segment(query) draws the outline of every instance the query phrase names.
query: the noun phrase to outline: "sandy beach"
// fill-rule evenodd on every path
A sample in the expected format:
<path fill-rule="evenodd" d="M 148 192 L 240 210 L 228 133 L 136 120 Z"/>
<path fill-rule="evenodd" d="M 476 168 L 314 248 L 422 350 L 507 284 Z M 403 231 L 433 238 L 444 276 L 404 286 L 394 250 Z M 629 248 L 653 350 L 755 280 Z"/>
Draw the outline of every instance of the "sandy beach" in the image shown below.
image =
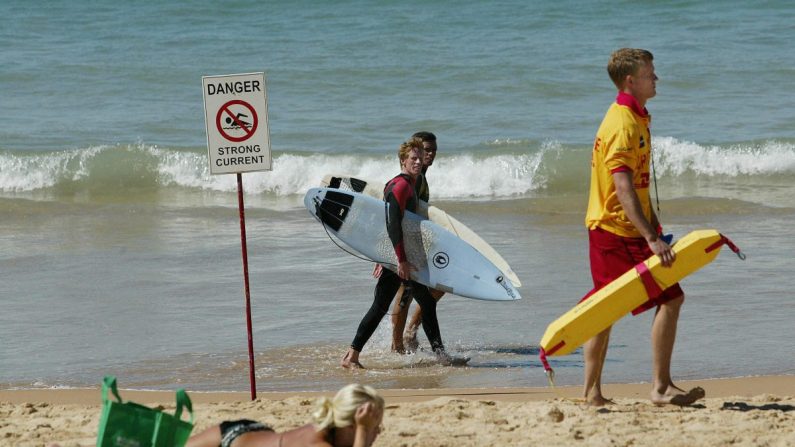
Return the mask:
<path fill-rule="evenodd" d="M 397 390 L 381 390 L 387 403 L 382 434 L 376 446 L 481 446 L 485 445 L 546 446 L 638 446 L 651 445 L 684 446 L 706 445 L 795 446 L 795 376 L 763 376 L 759 377 L 689 381 L 678 384 L 685 388 L 700 386 L 707 390 L 707 398 L 690 407 L 654 406 L 647 399 L 649 384 L 614 384 L 605 386 L 606 394 L 615 398 L 615 404 L 602 408 L 587 408 L 579 399 L 579 387 Z M 59 390 L 0 390 L 0 446 L 45 446 L 56 442 L 63 447 L 94 445 L 101 406 L 99 389 Z M 195 432 L 223 420 L 246 417 L 270 424 L 278 431 L 300 426 L 308 421 L 316 397 L 333 393 L 261 393 L 251 402 L 249 393 L 193 393 L 189 392 L 194 404 Z M 122 398 L 150 405 L 162 405 L 173 412 L 173 393 L 121 390 Z"/>
<path fill-rule="evenodd" d="M 176 386 L 186 387 L 194 406 L 194 434 L 227 419 L 254 418 L 281 431 L 309 423 L 316 399 L 354 381 L 371 385 L 386 398 L 384 429 L 375 446 L 795 446 L 795 256 L 795 99 L 793 54 L 795 1 L 733 2 L 660 1 L 606 8 L 609 2 L 444 1 L 226 2 L 106 2 L 5 0 L 1 2 L 0 212 L 0 446 L 95 446 L 100 416 L 102 376 L 116 375 L 123 399 L 174 411 Z M 652 118 L 644 138 L 638 191 L 646 191 L 660 225 L 678 241 L 697 230 L 717 230 L 748 255 L 742 261 L 725 245 L 710 263 L 681 281 L 687 298 L 678 319 L 671 369 L 680 388 L 704 387 L 707 397 L 686 408 L 650 404 L 653 311 L 614 324 L 604 366 L 604 394 L 615 401 L 602 409 L 586 406 L 582 400 L 583 352 L 549 358 L 560 386 L 547 388 L 538 346 L 548 326 L 572 308 L 593 286 L 586 219 L 597 133 L 618 92 L 606 69 L 611 52 L 630 45 L 654 53 L 654 73 L 638 73 L 638 79 L 656 78 L 653 91 L 637 92 Z M 360 354 L 367 371 L 350 372 L 338 366 L 374 299 L 373 262 L 338 240 L 303 198 L 328 175 L 348 175 L 382 185 L 399 174 L 398 147 L 418 130 L 436 134 L 438 152 L 427 176 L 430 203 L 473 231 L 504 259 L 521 282 L 522 299 L 498 302 L 465 298 L 453 290 L 438 303 L 437 317 L 446 351 L 470 359 L 466 367 L 442 367 L 423 332 L 418 350 L 406 356 L 392 352 L 392 317 L 386 315 Z M 264 72 L 256 97 L 209 94 L 204 77 Z M 259 394 L 253 402 L 246 387 L 252 372 L 258 380 Z M 366 217 L 352 211 L 348 223 Z"/>

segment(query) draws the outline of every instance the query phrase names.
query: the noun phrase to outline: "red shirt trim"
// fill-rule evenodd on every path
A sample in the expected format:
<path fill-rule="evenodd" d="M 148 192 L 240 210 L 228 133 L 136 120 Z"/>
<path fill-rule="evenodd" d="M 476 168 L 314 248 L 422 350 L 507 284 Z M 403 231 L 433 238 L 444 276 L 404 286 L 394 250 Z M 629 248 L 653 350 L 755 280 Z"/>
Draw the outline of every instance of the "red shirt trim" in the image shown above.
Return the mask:
<path fill-rule="evenodd" d="M 636 114 L 642 117 L 646 117 L 649 115 L 648 111 L 645 107 L 641 107 L 636 98 L 630 94 L 623 92 L 619 92 L 616 99 L 616 103 L 620 105 L 629 107 Z"/>
<path fill-rule="evenodd" d="M 620 172 L 632 172 L 632 171 L 628 166 L 624 165 L 622 165 L 610 171 L 611 174 L 614 174 Z"/>

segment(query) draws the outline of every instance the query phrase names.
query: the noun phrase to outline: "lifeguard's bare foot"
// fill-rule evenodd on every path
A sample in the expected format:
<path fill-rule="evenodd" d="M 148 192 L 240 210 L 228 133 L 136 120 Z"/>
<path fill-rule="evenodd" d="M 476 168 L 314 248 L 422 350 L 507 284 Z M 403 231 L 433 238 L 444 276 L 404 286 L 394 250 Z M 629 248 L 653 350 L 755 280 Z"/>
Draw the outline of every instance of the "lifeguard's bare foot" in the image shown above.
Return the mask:
<path fill-rule="evenodd" d="M 655 390 L 651 392 L 651 401 L 657 405 L 671 405 L 684 406 L 691 405 L 697 401 L 705 397 L 705 390 L 700 387 L 693 388 L 687 392 L 670 385 L 664 393 L 660 393 Z"/>
<path fill-rule="evenodd" d="M 589 396 L 585 398 L 585 403 L 590 406 L 599 407 L 615 404 L 616 403 L 612 400 L 599 395 L 600 396 Z"/>

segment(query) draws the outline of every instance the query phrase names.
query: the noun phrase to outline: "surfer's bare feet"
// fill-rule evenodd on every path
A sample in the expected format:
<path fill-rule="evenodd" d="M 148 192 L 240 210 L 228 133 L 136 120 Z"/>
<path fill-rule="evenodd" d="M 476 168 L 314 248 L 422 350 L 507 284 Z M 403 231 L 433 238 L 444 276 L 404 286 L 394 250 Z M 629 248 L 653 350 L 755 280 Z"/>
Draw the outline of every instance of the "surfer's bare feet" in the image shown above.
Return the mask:
<path fill-rule="evenodd" d="M 696 387 L 686 392 L 670 384 L 665 391 L 661 393 L 654 389 L 651 394 L 651 402 L 657 405 L 672 405 L 685 406 L 690 405 L 705 397 L 705 390 L 700 387 Z"/>
<path fill-rule="evenodd" d="M 406 331 L 403 336 L 403 344 L 408 352 L 416 352 L 419 346 L 417 338 L 417 328 L 413 328 L 409 327 Z"/>
<path fill-rule="evenodd" d="M 440 349 L 434 351 L 436 355 L 438 363 L 443 366 L 465 366 L 470 359 L 469 357 L 459 357 L 453 356 L 449 354 L 445 351 Z"/>
<path fill-rule="evenodd" d="M 453 363 L 453 358 L 445 351 L 441 349 L 434 350 L 438 363 L 444 366 L 451 366 Z"/>
<path fill-rule="evenodd" d="M 416 352 L 419 346 L 419 344 L 415 334 L 412 336 L 405 335 L 403 339 L 403 344 L 405 347 L 406 352 Z"/>
<path fill-rule="evenodd" d="M 358 359 L 358 351 L 356 351 L 351 348 L 347 351 L 345 355 L 341 361 L 341 367 L 348 369 L 365 369 Z"/>

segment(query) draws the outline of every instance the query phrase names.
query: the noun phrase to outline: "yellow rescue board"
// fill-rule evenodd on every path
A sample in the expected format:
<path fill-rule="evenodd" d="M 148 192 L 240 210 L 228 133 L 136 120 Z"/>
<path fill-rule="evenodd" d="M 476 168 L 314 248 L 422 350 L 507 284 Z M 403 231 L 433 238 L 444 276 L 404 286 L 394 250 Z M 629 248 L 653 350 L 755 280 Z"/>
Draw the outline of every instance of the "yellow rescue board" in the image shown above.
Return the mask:
<path fill-rule="evenodd" d="M 545 354 L 555 356 L 568 354 L 633 310 L 650 299 L 639 270 L 631 269 L 567 312 L 549 325 L 541 341 L 540 346 Z M 726 239 L 716 230 L 697 230 L 688 234 L 673 245 L 676 258 L 671 267 L 663 267 L 658 256 L 653 256 L 643 262 L 660 289 L 664 290 L 712 261 L 717 255 Z"/>

